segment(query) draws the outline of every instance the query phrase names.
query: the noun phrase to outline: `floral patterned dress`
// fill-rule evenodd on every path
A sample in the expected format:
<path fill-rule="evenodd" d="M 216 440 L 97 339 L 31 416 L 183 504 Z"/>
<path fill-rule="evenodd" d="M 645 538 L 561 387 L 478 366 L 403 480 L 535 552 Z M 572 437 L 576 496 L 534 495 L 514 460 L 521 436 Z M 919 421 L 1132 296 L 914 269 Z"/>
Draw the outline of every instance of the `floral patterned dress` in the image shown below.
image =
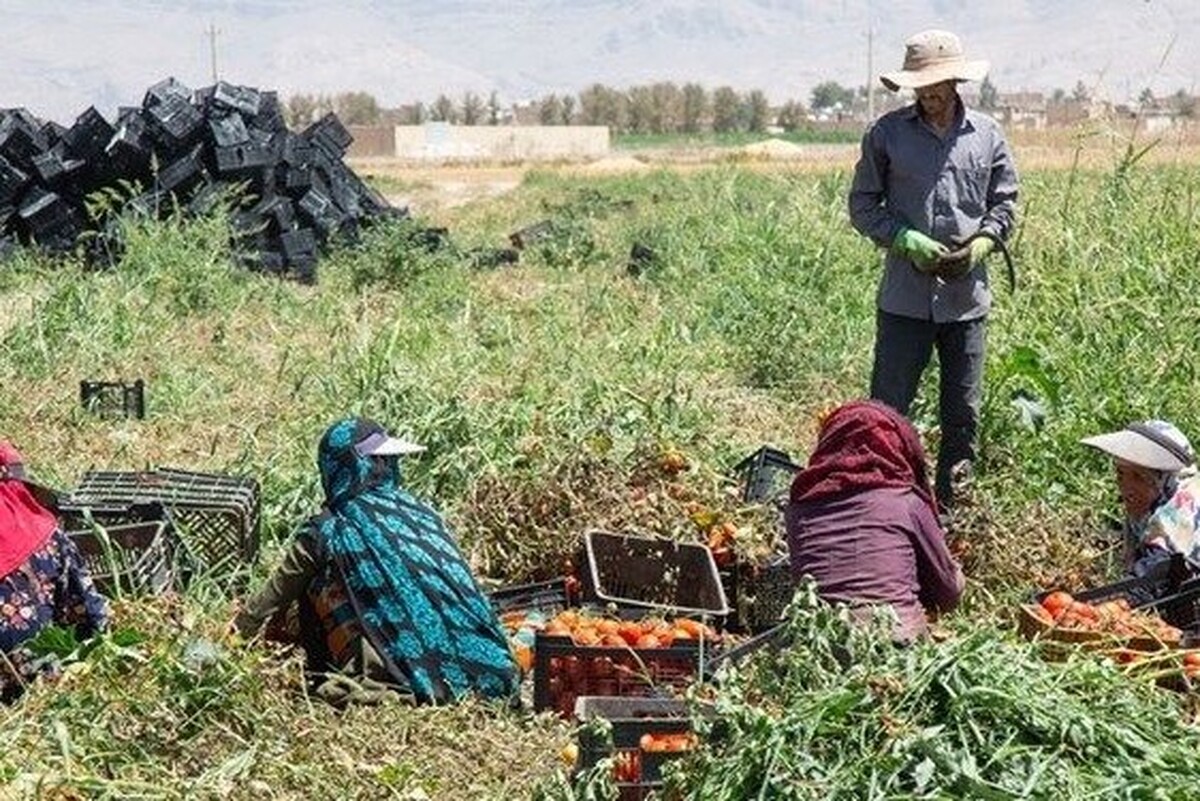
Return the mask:
<path fill-rule="evenodd" d="M 0 664 L 0 699 L 9 700 L 19 695 L 25 685 L 37 675 L 53 670 L 38 661 L 23 644 L 51 624 L 74 628 L 77 638 L 81 640 L 94 635 L 105 627 L 107 620 L 106 600 L 97 592 L 75 545 L 61 530 L 55 530 L 48 540 L 22 564 L 0 580 L 0 651 L 4 652 Z"/>
<path fill-rule="evenodd" d="M 1182 554 L 1192 566 L 1193 571 L 1200 570 L 1200 474 L 1190 470 L 1173 477 L 1165 487 L 1163 498 L 1147 517 L 1143 527 L 1135 532 L 1132 547 L 1139 553 L 1148 547 L 1164 548 L 1167 552 Z"/>

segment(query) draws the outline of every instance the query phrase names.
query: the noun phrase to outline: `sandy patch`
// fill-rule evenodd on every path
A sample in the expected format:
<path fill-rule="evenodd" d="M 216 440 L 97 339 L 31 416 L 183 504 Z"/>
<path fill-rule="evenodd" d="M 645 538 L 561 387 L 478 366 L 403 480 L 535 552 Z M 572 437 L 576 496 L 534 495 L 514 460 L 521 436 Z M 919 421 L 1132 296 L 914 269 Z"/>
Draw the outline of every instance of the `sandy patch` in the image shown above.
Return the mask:
<path fill-rule="evenodd" d="M 760 158 L 787 159 L 804 157 L 810 148 L 780 139 L 773 138 L 743 146 L 739 150 L 742 154 Z"/>
<path fill-rule="evenodd" d="M 631 155 L 614 155 L 580 165 L 567 168 L 567 172 L 586 175 L 598 175 L 634 172 L 643 172 L 652 168 L 649 164 Z"/>

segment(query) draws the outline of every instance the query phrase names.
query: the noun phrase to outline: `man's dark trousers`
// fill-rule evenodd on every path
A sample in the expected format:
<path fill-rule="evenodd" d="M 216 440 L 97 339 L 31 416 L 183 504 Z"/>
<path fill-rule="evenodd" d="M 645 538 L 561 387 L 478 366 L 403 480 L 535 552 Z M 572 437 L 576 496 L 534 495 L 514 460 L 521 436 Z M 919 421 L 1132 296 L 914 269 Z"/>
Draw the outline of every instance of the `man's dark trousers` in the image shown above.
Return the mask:
<path fill-rule="evenodd" d="M 924 371 L 935 347 L 938 355 L 940 396 L 939 401 L 940 438 L 935 475 L 935 493 L 941 506 L 947 510 L 953 505 L 951 469 L 963 461 L 974 463 L 982 393 L 986 316 L 965 321 L 941 323 L 891 314 L 880 310 L 877 314 L 876 338 L 871 383 L 871 397 L 886 403 L 907 417 Z"/>

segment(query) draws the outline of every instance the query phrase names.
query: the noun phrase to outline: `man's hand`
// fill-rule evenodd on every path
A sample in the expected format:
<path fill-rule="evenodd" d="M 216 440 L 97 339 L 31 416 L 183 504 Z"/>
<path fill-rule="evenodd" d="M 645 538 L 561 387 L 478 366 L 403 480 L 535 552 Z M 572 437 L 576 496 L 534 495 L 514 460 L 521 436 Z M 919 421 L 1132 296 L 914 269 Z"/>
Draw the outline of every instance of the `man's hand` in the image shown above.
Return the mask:
<path fill-rule="evenodd" d="M 989 236 L 977 236 L 970 241 L 969 246 L 969 261 L 972 268 L 981 262 L 994 250 L 995 244 L 994 240 Z"/>
<path fill-rule="evenodd" d="M 995 242 L 988 236 L 978 236 L 973 238 L 965 245 L 942 256 L 931 272 L 944 279 L 953 279 L 965 275 L 977 266 L 994 250 Z"/>
<path fill-rule="evenodd" d="M 902 228 L 893 242 L 893 246 L 899 254 L 912 261 L 915 267 L 922 272 L 932 272 L 936 269 L 939 259 L 948 252 L 948 248 L 943 244 L 920 232 L 910 228 Z"/>

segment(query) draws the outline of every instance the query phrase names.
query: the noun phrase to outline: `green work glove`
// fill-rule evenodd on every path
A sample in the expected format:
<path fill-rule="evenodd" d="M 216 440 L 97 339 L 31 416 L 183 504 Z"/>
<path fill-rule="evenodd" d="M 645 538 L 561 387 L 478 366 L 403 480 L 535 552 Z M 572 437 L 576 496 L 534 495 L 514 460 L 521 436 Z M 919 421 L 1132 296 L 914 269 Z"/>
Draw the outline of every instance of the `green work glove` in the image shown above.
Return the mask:
<path fill-rule="evenodd" d="M 981 262 L 994 250 L 995 244 L 994 240 L 987 236 L 980 236 L 971 240 L 969 244 L 969 258 L 970 266 L 973 267 Z"/>
<path fill-rule="evenodd" d="M 923 272 L 932 272 L 936 267 L 939 259 L 948 252 L 946 246 L 919 231 L 907 227 L 901 229 L 895 238 L 893 244 L 894 249 L 901 255 L 913 262 L 917 269 Z"/>

